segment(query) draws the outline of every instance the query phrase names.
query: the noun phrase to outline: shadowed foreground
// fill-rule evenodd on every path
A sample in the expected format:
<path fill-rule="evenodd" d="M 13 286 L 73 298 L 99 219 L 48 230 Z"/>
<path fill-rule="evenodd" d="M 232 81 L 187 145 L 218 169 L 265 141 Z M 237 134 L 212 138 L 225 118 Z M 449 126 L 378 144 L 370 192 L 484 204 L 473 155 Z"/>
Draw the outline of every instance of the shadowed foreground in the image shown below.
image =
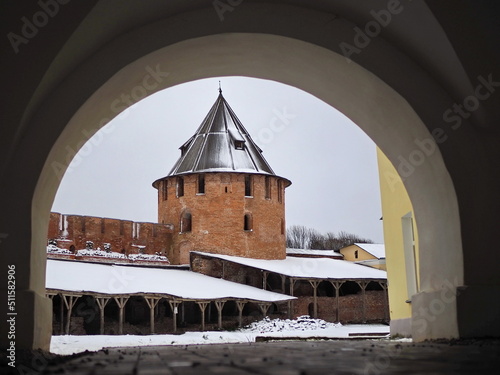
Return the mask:
<path fill-rule="evenodd" d="M 85 353 L 69 357 L 54 357 L 50 359 L 44 369 L 38 368 L 35 373 L 80 375 L 87 374 L 250 374 L 308 375 L 313 374 L 398 374 L 423 373 L 448 374 L 486 374 L 495 373 L 500 364 L 500 341 L 495 340 L 412 343 L 380 340 L 336 340 L 328 341 L 263 342 L 244 344 L 232 344 L 119 348 L 106 349 L 93 353 Z"/>

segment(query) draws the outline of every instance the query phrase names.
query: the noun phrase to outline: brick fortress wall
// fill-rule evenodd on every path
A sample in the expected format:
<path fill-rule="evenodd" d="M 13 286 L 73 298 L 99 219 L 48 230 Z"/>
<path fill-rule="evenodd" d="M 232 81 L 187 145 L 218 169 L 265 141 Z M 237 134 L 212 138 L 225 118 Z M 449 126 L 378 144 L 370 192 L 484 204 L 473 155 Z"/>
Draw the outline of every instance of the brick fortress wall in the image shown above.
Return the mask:
<path fill-rule="evenodd" d="M 251 197 L 245 197 L 245 176 L 250 176 L 242 173 L 204 173 L 205 185 L 204 193 L 200 194 L 198 184 L 199 174 L 183 175 L 183 196 L 178 196 L 177 186 L 178 178 L 174 176 L 161 181 L 157 184 L 158 192 L 159 222 L 174 224 L 173 248 L 175 252 L 171 258 L 172 264 L 189 264 L 189 251 L 199 251 L 263 259 L 284 259 L 286 255 L 285 220 L 285 180 L 275 176 L 268 176 L 268 194 L 266 198 L 266 175 L 251 174 Z M 182 233 L 181 218 L 186 211 L 191 214 L 191 231 Z M 250 215 L 251 230 L 244 230 L 244 214 Z"/>
<path fill-rule="evenodd" d="M 92 241 L 94 250 L 99 248 L 103 251 L 109 243 L 111 251 L 127 254 L 135 254 L 140 253 L 151 254 L 160 253 L 169 257 L 171 252 L 172 236 L 172 226 L 165 224 L 148 223 L 106 218 L 74 215 L 66 215 L 52 212 L 50 216 L 48 235 L 48 239 L 56 242 L 58 247 L 70 250 L 73 245 L 75 250 L 85 249 L 88 241 Z"/>

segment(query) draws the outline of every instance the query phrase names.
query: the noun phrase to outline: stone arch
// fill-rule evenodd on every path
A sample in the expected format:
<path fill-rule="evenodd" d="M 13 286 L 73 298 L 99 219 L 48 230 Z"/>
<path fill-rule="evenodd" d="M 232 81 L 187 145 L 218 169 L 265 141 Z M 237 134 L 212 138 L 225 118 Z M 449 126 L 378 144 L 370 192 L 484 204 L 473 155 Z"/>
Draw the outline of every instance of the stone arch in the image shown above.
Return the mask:
<path fill-rule="evenodd" d="M 166 71 L 176 71 L 176 78 L 162 81 L 151 93 L 178 83 L 204 77 L 223 75 L 242 75 L 274 80 L 300 88 L 327 102 L 349 117 L 371 137 L 396 166 L 401 157 L 415 151 L 415 139 L 431 140 L 432 136 L 410 104 L 393 89 L 380 79 L 360 66 L 335 53 L 314 45 L 293 39 L 270 35 L 231 34 L 227 35 L 215 35 L 194 39 L 159 49 L 125 66 L 106 82 L 76 111 L 52 149 L 40 178 L 35 195 L 34 208 L 43 209 L 40 214 L 48 212 L 59 182 L 54 172 L 54 167 L 67 168 L 67 144 L 72 145 L 72 151 L 83 146 L 89 123 L 103 125 L 102 119 L 108 119 L 116 116 L 109 103 L 122 92 L 130 92 L 145 79 L 145 67 L 159 66 L 158 61 L 167 62 L 161 66 Z M 427 271 L 421 278 L 422 289 L 434 290 L 439 280 L 455 280 L 458 286 L 463 281 L 462 259 L 461 254 L 455 250 L 461 246 L 458 210 L 455 192 L 440 152 L 437 148 L 422 164 L 406 177 L 404 181 L 415 209 L 415 214 L 419 230 L 427 234 L 421 244 L 422 254 L 429 254 L 421 259 L 421 267 Z M 256 68 L 254 64 L 247 63 L 258 58 L 267 68 Z M 292 55 L 284 68 L 282 55 Z M 456 326 L 449 331 L 452 336 L 457 334 Z M 438 268 L 437 264 L 447 264 L 446 269 Z M 184 66 L 184 61 L 191 61 L 190 66 Z M 37 234 L 42 239 L 45 230 Z M 397 123 L 397 132 L 391 127 Z M 198 56 L 207 56 L 206 61 Z M 428 220 L 418 221 L 425 216 Z M 428 212 L 434 213 L 429 218 Z"/>
<path fill-rule="evenodd" d="M 0 237 L 3 241 L 7 233 L 20 250 L 6 259 L 26 262 L 25 281 L 20 282 L 20 298 L 25 298 L 26 311 L 34 311 L 33 306 L 38 306 L 39 318 L 28 317 L 33 322 L 26 342 L 20 339 L 19 346 L 47 347 L 47 333 L 39 328 L 49 313 L 47 301 L 43 301 L 44 249 L 48 213 L 61 177 L 76 152 L 99 127 L 129 106 L 115 101 L 124 93 L 139 92 L 138 85 L 159 83 L 148 94 L 170 86 L 196 79 L 224 75 L 242 75 L 273 80 L 298 87 L 334 106 L 353 120 L 374 140 L 394 164 L 398 165 L 417 149 L 415 140 L 431 139 L 424 122 L 432 128 L 442 120 L 443 109 L 454 105 L 450 92 L 459 98 L 472 87 L 469 77 L 462 70 L 465 51 L 455 50 L 447 38 L 454 42 L 449 27 L 440 24 L 439 5 L 434 5 L 437 15 L 424 3 L 415 15 L 429 22 L 427 32 L 447 48 L 435 48 L 461 67 L 450 73 L 464 84 L 457 87 L 434 71 L 422 71 L 427 55 L 413 45 L 406 51 L 404 34 L 385 29 L 380 38 L 374 39 L 356 60 L 359 64 L 347 60 L 339 54 L 339 41 L 352 40 L 353 20 L 362 15 L 368 16 L 370 9 L 350 8 L 340 1 L 336 12 L 263 2 L 240 7 L 225 24 L 221 24 L 210 6 L 176 16 L 168 13 L 163 20 L 127 29 L 97 43 L 61 69 L 62 57 L 50 68 L 61 72 L 60 81 L 36 83 L 25 90 L 32 100 L 23 109 L 19 128 L 28 129 L 22 142 L 23 131 L 14 131 L 15 154 L 29 153 L 32 158 L 8 159 L 7 177 L 27 179 L 26 192 L 19 195 L 32 205 L 19 211 L 20 219 L 8 222 Z M 415 215 L 419 230 L 425 234 L 421 244 L 421 293 L 413 303 L 414 312 L 446 290 L 446 281 L 456 287 L 464 284 L 464 267 L 468 272 L 468 282 L 476 286 L 487 284 L 490 291 L 497 290 L 498 277 L 493 276 L 493 261 L 479 275 L 472 270 L 480 262 L 469 249 L 468 262 L 464 265 L 457 197 L 448 169 L 453 169 L 455 181 L 463 185 L 462 198 L 471 190 L 460 172 L 462 160 L 453 160 L 467 140 L 462 134 L 430 154 L 404 181 L 415 208 Z M 424 338 L 457 336 L 459 331 L 454 301 L 422 334 Z M 483 139 L 471 137 L 465 154 L 472 156 L 466 170 L 472 170 L 475 163 L 486 162 L 485 172 L 473 172 L 476 178 L 483 182 L 491 163 L 482 153 Z M 464 229 L 487 207 L 487 199 L 482 199 L 478 208 L 470 209 L 466 201 L 461 208 L 470 216 L 463 221 Z M 145 81 L 148 68 L 153 70 L 160 65 L 165 72 L 161 82 Z M 468 228 L 468 246 L 479 237 Z M 491 184 L 491 188 L 481 187 L 482 191 L 493 194 L 498 185 Z M 469 293 L 470 302 L 488 300 L 477 293 L 477 299 Z M 478 111 L 472 117 L 477 123 L 485 111 Z M 433 93 L 430 100 L 421 100 L 425 92 Z M 43 169 L 32 160 L 45 160 Z M 32 234 L 31 238 L 20 236 L 23 232 Z M 440 152 L 447 153 L 446 165 Z M 23 171 L 23 178 L 13 171 Z M 299 20 L 303 28 L 295 28 Z M 281 22 L 274 22 L 278 13 Z M 132 50 L 129 45 L 141 45 Z M 494 218 L 490 209 L 487 217 Z M 457 47 L 468 46 L 465 41 Z"/>
<path fill-rule="evenodd" d="M 192 215 L 190 211 L 186 209 L 187 210 L 183 210 L 180 216 L 180 232 L 183 233 L 188 233 L 192 231 Z"/>
<path fill-rule="evenodd" d="M 243 230 L 246 231 L 252 231 L 253 229 L 253 216 L 251 213 L 247 212 L 244 214 L 243 221 Z"/>

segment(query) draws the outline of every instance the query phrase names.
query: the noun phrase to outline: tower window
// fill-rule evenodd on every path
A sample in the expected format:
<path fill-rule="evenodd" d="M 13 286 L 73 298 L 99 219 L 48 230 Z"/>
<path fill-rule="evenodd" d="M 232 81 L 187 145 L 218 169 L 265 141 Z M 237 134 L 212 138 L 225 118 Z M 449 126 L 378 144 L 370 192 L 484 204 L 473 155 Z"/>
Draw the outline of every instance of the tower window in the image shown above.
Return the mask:
<path fill-rule="evenodd" d="M 185 212 L 181 215 L 180 226 L 180 232 L 182 233 L 191 232 L 192 228 L 192 217 L 191 213 L 187 212 Z"/>
<path fill-rule="evenodd" d="M 281 235 L 285 235 L 285 223 L 284 219 L 281 219 Z"/>
<path fill-rule="evenodd" d="M 356 250 L 355 249 L 354 254 L 355 259 L 358 259 L 358 250 Z"/>
<path fill-rule="evenodd" d="M 246 175 L 245 178 L 245 196 L 250 197 L 252 196 L 252 180 L 251 175 Z"/>
<path fill-rule="evenodd" d="M 177 180 L 177 184 L 176 188 L 177 192 L 177 197 L 181 197 L 184 196 L 184 180 L 182 177 L 178 177 Z"/>
<path fill-rule="evenodd" d="M 253 223 L 252 222 L 252 218 L 251 214 L 245 214 L 244 217 L 244 230 L 247 231 L 251 231 Z"/>
<path fill-rule="evenodd" d="M 271 180 L 269 176 L 265 176 L 265 198 L 267 199 L 271 199 Z"/>
<path fill-rule="evenodd" d="M 239 150 L 243 150 L 244 148 L 244 141 L 238 140 L 236 140 L 235 143 L 235 149 Z"/>
<path fill-rule="evenodd" d="M 163 200 L 167 200 L 168 196 L 168 181 L 166 180 L 164 180 L 162 184 L 162 198 Z"/>
<path fill-rule="evenodd" d="M 205 176 L 202 174 L 201 173 L 198 177 L 198 186 L 197 193 L 200 194 L 205 194 Z"/>
<path fill-rule="evenodd" d="M 278 197 L 278 202 L 281 203 L 283 202 L 283 185 L 281 180 L 279 180 L 277 181 Z"/>

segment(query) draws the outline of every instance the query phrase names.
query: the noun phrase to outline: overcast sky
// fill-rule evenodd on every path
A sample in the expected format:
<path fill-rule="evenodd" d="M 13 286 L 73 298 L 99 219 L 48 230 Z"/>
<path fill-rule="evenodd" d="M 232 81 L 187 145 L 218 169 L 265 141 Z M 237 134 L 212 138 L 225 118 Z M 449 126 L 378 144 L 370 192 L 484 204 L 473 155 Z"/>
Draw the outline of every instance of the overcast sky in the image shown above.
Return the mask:
<path fill-rule="evenodd" d="M 52 210 L 60 213 L 107 217 L 150 222 L 157 222 L 157 191 L 151 185 L 154 180 L 166 176 L 180 155 L 179 147 L 195 132 L 218 96 L 218 80 L 222 85 L 223 95 L 259 147 L 263 149 L 263 154 L 275 173 L 291 180 L 292 184 L 286 191 L 286 225 L 303 225 L 325 232 L 347 231 L 383 243 L 380 196 L 376 158 L 376 147 L 369 137 L 352 122 L 333 108 L 301 90 L 275 82 L 241 77 L 222 77 L 191 82 L 164 90 L 137 103 L 106 126 L 111 130 L 98 132 L 86 149 L 86 156 L 79 153 L 66 173 L 59 188 Z"/>

